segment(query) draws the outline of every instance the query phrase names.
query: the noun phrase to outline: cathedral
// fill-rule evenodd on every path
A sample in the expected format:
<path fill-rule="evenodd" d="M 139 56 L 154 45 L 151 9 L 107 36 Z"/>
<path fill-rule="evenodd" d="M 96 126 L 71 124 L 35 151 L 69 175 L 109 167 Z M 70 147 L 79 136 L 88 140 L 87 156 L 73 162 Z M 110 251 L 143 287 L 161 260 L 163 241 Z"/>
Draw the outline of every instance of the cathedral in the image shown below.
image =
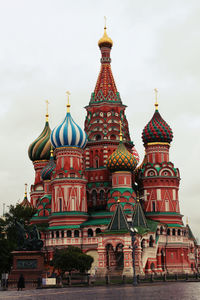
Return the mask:
<path fill-rule="evenodd" d="M 48 108 L 44 129 L 37 139 L 32 142 L 28 150 L 28 155 L 34 166 L 35 178 L 30 191 L 30 204 L 26 196 L 22 205 L 31 205 L 36 208 L 37 212 L 32 219 L 33 224 L 43 224 L 45 230 L 41 232 L 41 237 L 44 243 L 43 251 L 47 258 L 48 265 L 52 259 L 55 248 L 61 248 L 71 245 L 79 247 L 87 254 L 91 255 L 94 259 L 90 273 L 99 275 L 112 274 L 121 274 L 129 276 L 133 275 L 133 264 L 137 274 L 160 273 L 193 273 L 198 271 L 198 245 L 188 224 L 184 225 L 182 219 L 179 206 L 179 190 L 180 176 L 179 169 L 174 166 L 169 157 L 170 145 L 173 139 L 173 131 L 160 114 L 156 97 L 155 111 L 150 121 L 143 127 L 142 138 L 144 146 L 144 158 L 139 162 L 139 156 L 133 142 L 130 138 L 128 122 L 126 116 L 126 106 L 122 101 L 111 70 L 111 59 L 110 55 L 113 44 L 112 39 L 108 36 L 106 26 L 103 35 L 98 42 L 101 54 L 101 62 L 100 71 L 97 82 L 86 109 L 86 115 L 84 129 L 73 118 L 70 112 L 69 93 L 66 114 L 63 121 L 58 121 L 57 126 L 51 131 L 48 119 Z"/>

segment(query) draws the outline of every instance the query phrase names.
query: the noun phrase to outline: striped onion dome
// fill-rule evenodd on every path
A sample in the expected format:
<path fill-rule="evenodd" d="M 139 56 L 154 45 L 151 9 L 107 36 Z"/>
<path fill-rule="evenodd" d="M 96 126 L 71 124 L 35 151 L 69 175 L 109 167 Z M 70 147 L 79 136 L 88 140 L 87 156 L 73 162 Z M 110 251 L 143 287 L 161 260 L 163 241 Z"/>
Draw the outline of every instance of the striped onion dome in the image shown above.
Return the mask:
<path fill-rule="evenodd" d="M 169 143 L 172 141 L 173 137 L 173 133 L 171 128 L 161 116 L 157 108 L 152 118 L 148 123 L 143 130 L 142 135 L 143 143 L 145 144 L 153 142 L 162 142 Z"/>
<path fill-rule="evenodd" d="M 43 160 L 49 160 L 50 156 L 50 152 L 51 146 L 50 139 L 51 129 L 50 129 L 48 120 L 46 120 L 45 126 L 42 132 L 36 140 L 29 146 L 28 153 L 30 160 L 34 161 Z"/>
<path fill-rule="evenodd" d="M 52 130 L 51 137 L 50 137 L 52 145 L 56 148 L 59 147 L 75 147 L 84 148 L 85 145 L 87 141 L 87 136 L 85 132 L 75 123 L 71 116 L 70 112 L 68 111 L 62 123 L 60 124 Z"/>
<path fill-rule="evenodd" d="M 107 168 L 110 169 L 111 172 L 120 171 L 132 171 L 136 168 L 137 164 L 137 160 L 135 156 L 130 153 L 125 146 L 121 140 L 117 148 L 110 156 L 107 161 Z"/>
<path fill-rule="evenodd" d="M 56 164 L 54 160 L 53 154 L 53 150 L 51 150 L 51 154 L 49 162 L 42 170 L 41 172 L 41 176 L 43 180 L 49 180 L 51 179 L 51 175 L 56 166 Z"/>

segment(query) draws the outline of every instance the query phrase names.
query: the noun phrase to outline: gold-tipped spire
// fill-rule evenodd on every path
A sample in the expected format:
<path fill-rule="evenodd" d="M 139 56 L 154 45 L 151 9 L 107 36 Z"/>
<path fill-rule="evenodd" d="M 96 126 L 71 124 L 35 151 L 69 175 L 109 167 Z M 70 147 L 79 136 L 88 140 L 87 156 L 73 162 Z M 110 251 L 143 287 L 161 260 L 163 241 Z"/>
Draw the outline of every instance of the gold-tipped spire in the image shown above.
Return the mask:
<path fill-rule="evenodd" d="M 105 21 L 104 30 L 104 34 L 102 38 L 98 41 L 98 45 L 101 46 L 103 44 L 110 44 L 111 48 L 113 44 L 112 38 L 111 40 L 110 36 L 109 38 L 106 31 L 107 28 L 106 25 L 106 18 L 104 15 L 104 23 Z"/>
<path fill-rule="evenodd" d="M 66 92 L 67 96 L 67 113 L 71 112 L 70 111 L 70 107 L 69 100 L 70 92 L 68 91 Z"/>
<path fill-rule="evenodd" d="M 186 217 L 186 225 L 188 225 L 189 224 L 188 219 L 188 217 Z"/>
<path fill-rule="evenodd" d="M 137 190 L 136 201 L 139 202 L 140 202 L 139 192 Z"/>
<path fill-rule="evenodd" d="M 158 109 L 158 89 L 156 88 L 154 89 L 155 95 L 155 104 L 154 104 L 157 111 Z"/>
<path fill-rule="evenodd" d="M 27 183 L 25 183 L 25 197 L 27 197 Z"/>
<path fill-rule="evenodd" d="M 120 136 L 120 141 L 122 141 L 122 136 L 123 138 L 122 131 L 122 123 L 120 119 L 120 131 L 119 138 Z"/>
<path fill-rule="evenodd" d="M 48 100 L 44 101 L 46 102 L 46 122 L 48 122 L 48 116 L 49 118 L 48 109 L 49 101 Z"/>
<path fill-rule="evenodd" d="M 53 157 L 53 151 L 54 153 L 53 148 L 51 145 L 50 154 L 50 158 Z"/>

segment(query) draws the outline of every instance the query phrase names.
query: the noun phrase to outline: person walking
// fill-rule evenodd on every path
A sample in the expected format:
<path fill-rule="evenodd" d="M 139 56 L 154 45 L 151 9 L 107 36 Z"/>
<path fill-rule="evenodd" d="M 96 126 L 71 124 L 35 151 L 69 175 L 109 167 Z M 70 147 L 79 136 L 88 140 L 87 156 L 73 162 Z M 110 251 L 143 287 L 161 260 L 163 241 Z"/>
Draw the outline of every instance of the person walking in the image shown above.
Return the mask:
<path fill-rule="evenodd" d="M 18 292 L 21 288 L 21 292 L 24 287 L 25 289 L 25 280 L 23 274 L 21 274 L 18 281 L 17 288 L 18 286 Z"/>

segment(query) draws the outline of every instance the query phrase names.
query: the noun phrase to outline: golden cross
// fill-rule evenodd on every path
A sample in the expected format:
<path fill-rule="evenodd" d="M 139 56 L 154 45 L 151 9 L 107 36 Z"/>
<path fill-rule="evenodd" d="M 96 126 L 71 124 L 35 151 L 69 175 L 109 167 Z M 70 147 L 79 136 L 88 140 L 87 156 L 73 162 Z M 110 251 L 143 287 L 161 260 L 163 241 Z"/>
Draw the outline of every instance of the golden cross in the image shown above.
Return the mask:
<path fill-rule="evenodd" d="M 48 116 L 49 116 L 48 112 L 48 108 L 49 102 L 48 100 L 44 101 L 46 102 L 46 121 L 48 121 Z"/>
<path fill-rule="evenodd" d="M 155 106 L 157 110 L 158 107 L 158 89 L 156 88 L 154 89 L 155 93 Z"/>
<path fill-rule="evenodd" d="M 27 196 L 27 183 L 25 183 L 25 196 Z"/>
<path fill-rule="evenodd" d="M 70 112 L 70 106 L 69 101 L 69 97 L 71 93 L 68 91 L 66 92 L 67 98 L 67 112 Z"/>
<path fill-rule="evenodd" d="M 122 141 L 122 123 L 120 119 L 120 132 L 119 137 L 120 135 L 120 141 Z"/>
<path fill-rule="evenodd" d="M 46 113 L 48 116 L 48 107 L 49 101 L 48 100 L 44 101 L 46 102 Z"/>
<path fill-rule="evenodd" d="M 105 15 L 104 17 L 104 29 L 106 29 L 106 23 L 107 19 Z"/>
<path fill-rule="evenodd" d="M 69 97 L 71 93 L 68 91 L 66 92 L 68 99 L 67 97 L 68 103 L 69 106 Z"/>

